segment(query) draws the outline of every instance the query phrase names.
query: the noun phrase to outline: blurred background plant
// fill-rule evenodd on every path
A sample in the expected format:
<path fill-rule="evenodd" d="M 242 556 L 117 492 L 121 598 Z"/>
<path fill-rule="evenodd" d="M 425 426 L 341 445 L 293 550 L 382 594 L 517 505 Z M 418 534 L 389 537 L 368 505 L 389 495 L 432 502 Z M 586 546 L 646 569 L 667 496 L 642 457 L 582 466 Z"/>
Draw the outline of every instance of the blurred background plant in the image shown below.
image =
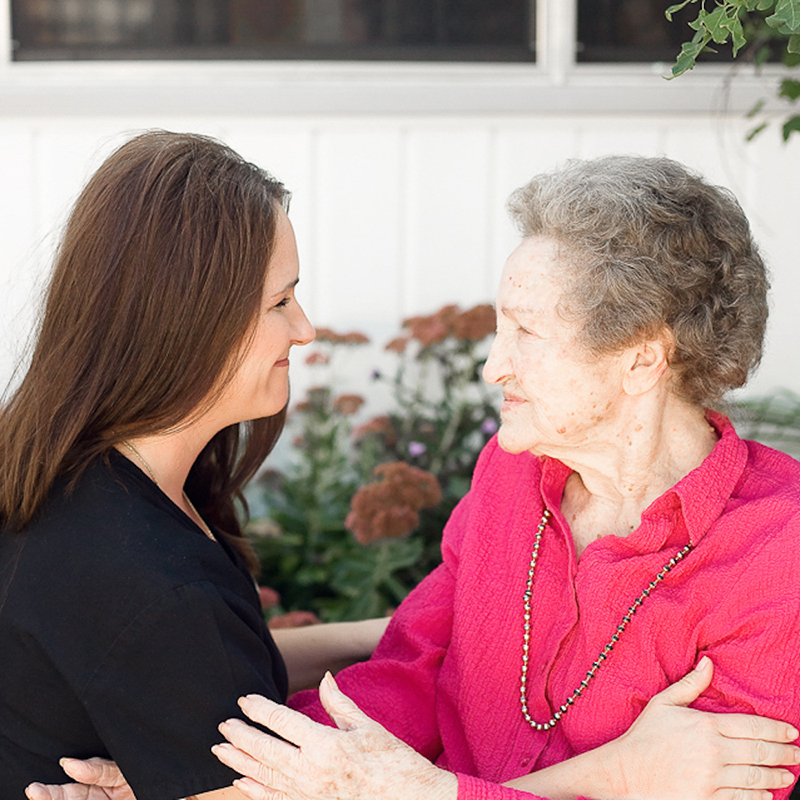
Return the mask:
<path fill-rule="evenodd" d="M 265 471 L 254 488 L 263 514 L 251 520 L 249 529 L 262 565 L 262 601 L 272 626 L 377 617 L 393 610 L 413 587 L 439 563 L 442 528 L 457 502 L 466 493 L 479 452 L 498 428 L 496 404 L 480 375 L 495 322 L 491 304 L 463 310 L 451 304 L 432 314 L 407 319 L 400 334 L 385 346 L 396 360 L 393 369 L 372 372 L 370 380 L 382 383 L 390 389 L 391 407 L 382 414 L 364 419 L 365 398 L 355 394 L 335 394 L 332 377 L 337 356 L 370 340 L 361 333 L 342 334 L 319 328 L 315 345 L 305 361 L 320 373 L 320 384 L 308 390 L 304 399 L 292 407 L 285 435 L 292 437 L 292 451 L 285 469 Z"/>
<path fill-rule="evenodd" d="M 796 458 L 800 458 L 800 395 L 785 389 L 779 389 L 769 395 L 735 401 L 727 411 L 736 425 L 737 432 L 744 438 L 753 439 L 785 452 Z"/>

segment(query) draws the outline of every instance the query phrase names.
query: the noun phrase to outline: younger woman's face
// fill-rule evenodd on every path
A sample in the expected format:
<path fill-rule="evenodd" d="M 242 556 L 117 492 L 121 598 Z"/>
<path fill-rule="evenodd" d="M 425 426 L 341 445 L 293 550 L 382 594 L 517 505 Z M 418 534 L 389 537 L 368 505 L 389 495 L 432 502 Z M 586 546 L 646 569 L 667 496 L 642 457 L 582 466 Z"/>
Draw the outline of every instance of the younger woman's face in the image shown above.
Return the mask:
<path fill-rule="evenodd" d="M 273 252 L 267 272 L 261 307 L 249 345 L 233 378 L 210 413 L 217 417 L 224 427 L 239 422 L 270 416 L 280 411 L 289 400 L 289 356 L 292 345 L 306 345 L 314 339 L 315 332 L 295 296 L 295 287 L 298 281 L 299 263 L 294 232 L 286 212 L 279 210 Z"/>

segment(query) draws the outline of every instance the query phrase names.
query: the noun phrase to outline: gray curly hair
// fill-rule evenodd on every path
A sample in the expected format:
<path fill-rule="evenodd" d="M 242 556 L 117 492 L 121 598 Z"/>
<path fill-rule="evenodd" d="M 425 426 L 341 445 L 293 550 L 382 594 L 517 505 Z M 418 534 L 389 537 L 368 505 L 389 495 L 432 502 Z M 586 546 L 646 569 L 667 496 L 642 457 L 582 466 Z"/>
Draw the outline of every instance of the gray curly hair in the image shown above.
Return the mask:
<path fill-rule="evenodd" d="M 710 406 L 728 390 L 743 385 L 760 360 L 767 317 L 768 277 L 741 206 L 727 189 L 711 185 L 676 162 L 666 158 L 610 156 L 587 161 L 573 160 L 553 172 L 539 175 L 511 195 L 508 207 L 523 236 L 543 235 L 559 243 L 559 264 L 565 271 L 567 286 L 561 300 L 561 311 L 576 317 L 581 325 L 578 341 L 590 355 L 611 354 L 668 328 L 675 339 L 669 361 L 676 377 L 675 392 L 691 402 Z"/>

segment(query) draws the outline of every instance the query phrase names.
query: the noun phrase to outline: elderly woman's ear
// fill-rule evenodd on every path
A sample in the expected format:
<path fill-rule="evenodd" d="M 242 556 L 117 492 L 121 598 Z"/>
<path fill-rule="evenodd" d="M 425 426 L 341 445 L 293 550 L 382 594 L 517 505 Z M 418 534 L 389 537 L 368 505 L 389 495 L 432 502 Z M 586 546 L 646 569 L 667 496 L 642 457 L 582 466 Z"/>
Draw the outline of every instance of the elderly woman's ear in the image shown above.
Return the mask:
<path fill-rule="evenodd" d="M 669 329 L 664 329 L 654 338 L 645 340 L 627 349 L 623 361 L 625 369 L 623 376 L 623 388 L 626 393 L 633 396 L 644 394 L 650 391 L 661 383 L 665 386 L 669 378 L 670 356 L 674 347 L 674 339 Z"/>

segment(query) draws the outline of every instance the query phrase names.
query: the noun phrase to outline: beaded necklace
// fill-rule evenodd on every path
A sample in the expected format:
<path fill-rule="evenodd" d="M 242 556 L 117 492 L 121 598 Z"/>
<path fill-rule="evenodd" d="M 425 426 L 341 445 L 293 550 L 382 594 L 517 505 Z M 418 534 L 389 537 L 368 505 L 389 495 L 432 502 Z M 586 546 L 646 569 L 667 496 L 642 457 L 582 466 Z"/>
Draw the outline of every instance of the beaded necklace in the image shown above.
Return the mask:
<path fill-rule="evenodd" d="M 664 565 L 655 577 L 629 607 L 608 643 L 603 648 L 580 684 L 547 722 L 538 722 L 531 717 L 528 709 L 526 691 L 530 642 L 531 599 L 533 581 L 542 535 L 551 514 L 546 508 L 537 527 L 534 545 L 529 566 L 524 601 L 523 651 L 520 690 L 520 698 L 522 713 L 529 725 L 537 731 L 548 731 L 555 726 L 582 694 L 610 654 L 637 610 L 656 587 L 662 582 L 665 577 L 690 551 L 693 546 L 690 542 Z"/>

